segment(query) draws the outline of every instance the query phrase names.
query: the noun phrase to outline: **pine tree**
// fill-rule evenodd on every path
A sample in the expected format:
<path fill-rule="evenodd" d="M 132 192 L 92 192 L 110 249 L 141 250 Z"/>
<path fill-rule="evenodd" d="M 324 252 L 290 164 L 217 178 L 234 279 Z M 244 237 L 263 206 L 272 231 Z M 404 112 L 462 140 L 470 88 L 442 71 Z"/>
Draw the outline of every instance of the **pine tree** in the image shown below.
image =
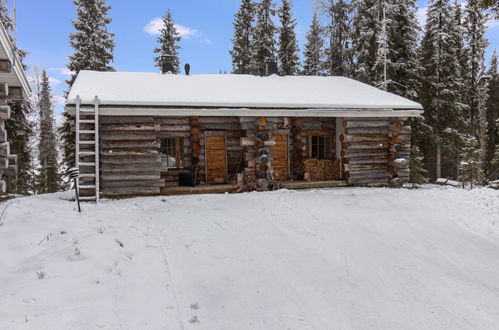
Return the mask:
<path fill-rule="evenodd" d="M 71 87 L 78 73 L 82 70 L 109 71 L 115 70 L 111 65 L 114 58 L 113 54 L 114 48 L 114 34 L 108 31 L 108 26 L 112 20 L 107 15 L 112 6 L 105 6 L 105 0 L 73 0 L 76 7 L 77 19 L 71 22 L 76 31 L 69 35 L 70 45 L 75 52 L 69 58 L 68 69 L 73 72 L 72 77 L 67 82 L 70 88 Z M 73 119 L 66 110 L 63 115 L 64 117 L 64 122 L 60 130 L 61 137 L 63 141 L 64 154 L 63 161 L 66 167 L 73 167 L 75 163 L 75 137 L 71 129 Z"/>
<path fill-rule="evenodd" d="M 373 84 L 381 79 L 375 70 L 378 53 L 378 36 L 381 30 L 380 7 L 385 1 L 371 0 L 352 0 L 350 5 L 353 13 L 352 24 L 352 47 L 354 63 L 354 68 L 353 77 L 361 82 Z"/>
<path fill-rule="evenodd" d="M 462 116 L 467 107 L 460 100 L 460 92 L 463 88 L 459 62 L 456 56 L 457 52 L 454 38 L 449 38 L 458 30 L 452 14 L 452 9 L 447 0 L 431 0 L 429 4 L 428 15 L 425 32 L 422 44 L 422 55 L 421 59 L 422 71 L 422 79 L 420 91 L 420 99 L 425 111 L 426 124 L 432 127 L 432 138 L 433 144 L 428 146 L 426 151 L 430 162 L 430 176 L 433 178 L 442 176 L 442 154 L 446 151 L 460 152 L 455 150 L 456 142 L 460 138 L 459 134 L 462 130 Z"/>
<path fill-rule="evenodd" d="M 257 7 L 257 20 L 252 41 L 253 54 L 252 69 L 253 74 L 261 74 L 264 68 L 265 62 L 267 59 L 276 57 L 276 45 L 275 36 L 276 28 L 272 19 L 275 14 L 274 4 L 272 0 L 262 0 Z"/>
<path fill-rule="evenodd" d="M 494 180 L 499 178 L 499 166 L 495 166 L 492 162 L 495 154 L 499 153 L 499 149 L 496 148 L 499 143 L 499 77 L 498 68 L 498 60 L 497 51 L 493 53 L 488 71 L 489 82 L 487 104 L 488 140 L 488 144 L 486 160 L 487 165 L 486 171 L 490 180 Z"/>
<path fill-rule="evenodd" d="M 388 46 L 389 50 L 388 55 L 388 70 L 387 74 L 390 82 L 387 87 L 390 92 L 415 100 L 417 99 L 417 94 L 420 68 L 417 54 L 418 48 L 420 27 L 416 15 L 417 9 L 415 4 L 415 0 L 399 0 L 393 2 L 390 8 L 390 23 L 388 27 Z"/>
<path fill-rule="evenodd" d="M 232 50 L 229 52 L 232 58 L 233 74 L 251 74 L 252 54 L 252 45 L 253 25 L 255 18 L 255 3 L 251 0 L 242 0 L 241 6 L 236 16 L 233 24 L 234 28 L 234 36 L 232 40 L 233 46 Z"/>
<path fill-rule="evenodd" d="M 461 75 L 463 83 L 461 93 L 461 99 L 464 104 L 469 104 L 470 100 L 470 90 L 468 84 L 470 80 L 469 63 L 470 65 L 468 50 L 465 46 L 465 42 L 464 40 L 466 32 L 466 28 L 465 23 L 463 17 L 462 8 L 461 4 L 456 1 L 453 6 L 454 13 L 453 15 L 456 25 L 456 29 L 454 35 L 452 36 L 456 49 L 456 55 L 460 64 L 461 70 Z M 469 120 L 470 116 L 469 113 L 461 120 L 469 126 L 470 122 Z"/>
<path fill-rule="evenodd" d="M 350 26 L 349 5 L 343 0 L 338 0 L 336 3 L 335 0 L 326 0 L 324 5 L 330 24 L 326 27 L 329 38 L 329 47 L 325 50 L 326 56 L 325 69 L 328 74 L 334 76 L 351 76 L 352 65 L 351 38 Z"/>
<path fill-rule="evenodd" d="M 160 30 L 160 35 L 157 39 L 158 45 L 160 46 L 154 49 L 154 54 L 160 54 L 156 57 L 154 59 L 156 67 L 161 69 L 162 65 L 162 56 L 170 56 L 172 60 L 174 70 L 172 73 L 177 75 L 180 71 L 180 60 L 178 54 L 179 48 L 178 43 L 182 39 L 177 30 L 170 10 L 168 10 L 166 14 L 163 18 L 163 26 Z"/>
<path fill-rule="evenodd" d="M 39 191 L 43 193 L 51 193 L 56 192 L 59 188 L 58 152 L 53 108 L 52 95 L 51 89 L 48 77 L 44 69 L 42 72 L 38 96 L 39 126 L 38 156 L 39 160 Z"/>
<path fill-rule="evenodd" d="M 283 75 L 295 75 L 298 73 L 299 61 L 298 53 L 299 49 L 295 30 L 297 23 L 292 14 L 292 3 L 288 0 L 283 0 L 282 5 L 278 13 L 281 25 L 279 29 L 279 49 L 278 51 L 280 67 L 280 73 Z"/>
<path fill-rule="evenodd" d="M 11 31 L 13 28 L 13 23 L 11 18 L 9 14 L 8 8 L 7 6 L 8 0 L 0 0 L 0 20 L 4 26 L 4 27 L 7 31 Z"/>
<path fill-rule="evenodd" d="M 470 76 L 467 82 L 469 85 L 469 104 L 470 112 L 469 116 L 470 120 L 470 133 L 476 135 L 478 132 L 479 124 L 477 119 L 479 98 L 479 75 L 484 65 L 485 57 L 485 52 L 488 42 L 485 37 L 487 18 L 484 14 L 480 5 L 480 0 L 468 0 L 465 9 L 466 42 L 468 47 L 469 57 L 470 62 L 469 67 Z"/>
<path fill-rule="evenodd" d="M 301 74 L 311 76 L 318 75 L 322 75 L 322 69 L 323 51 L 324 42 L 322 38 L 322 28 L 320 25 L 318 18 L 317 13 L 314 13 L 311 25 L 309 30 L 306 36 L 306 42 L 305 46 L 304 55 L 303 70 Z"/>

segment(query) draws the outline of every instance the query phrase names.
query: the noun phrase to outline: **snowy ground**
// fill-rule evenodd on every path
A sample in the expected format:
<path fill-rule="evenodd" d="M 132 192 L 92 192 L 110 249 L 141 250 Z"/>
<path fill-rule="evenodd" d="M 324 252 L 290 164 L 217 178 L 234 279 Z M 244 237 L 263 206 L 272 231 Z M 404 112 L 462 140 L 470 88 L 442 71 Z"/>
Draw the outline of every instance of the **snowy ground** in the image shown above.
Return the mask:
<path fill-rule="evenodd" d="M 103 202 L 99 205 L 85 204 L 81 215 L 74 212 L 74 203 L 64 200 L 68 193 L 16 199 L 0 204 L 0 211 L 10 204 L 1 218 L 0 237 L 0 329 L 279 329 L 499 329 L 499 191 L 480 189 L 469 191 L 453 188 L 426 187 L 420 190 L 351 188 L 228 195 L 157 197 Z"/>

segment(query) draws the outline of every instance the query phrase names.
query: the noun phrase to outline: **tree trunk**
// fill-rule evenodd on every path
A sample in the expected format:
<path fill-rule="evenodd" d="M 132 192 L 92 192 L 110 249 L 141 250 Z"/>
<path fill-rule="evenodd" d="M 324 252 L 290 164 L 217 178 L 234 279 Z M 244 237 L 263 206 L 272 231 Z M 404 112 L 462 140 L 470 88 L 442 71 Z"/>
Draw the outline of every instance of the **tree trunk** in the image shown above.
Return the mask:
<path fill-rule="evenodd" d="M 437 142 L 436 147 L 436 173 L 437 179 L 440 178 L 441 178 L 441 169 L 442 171 L 441 164 L 441 146 L 440 142 Z"/>

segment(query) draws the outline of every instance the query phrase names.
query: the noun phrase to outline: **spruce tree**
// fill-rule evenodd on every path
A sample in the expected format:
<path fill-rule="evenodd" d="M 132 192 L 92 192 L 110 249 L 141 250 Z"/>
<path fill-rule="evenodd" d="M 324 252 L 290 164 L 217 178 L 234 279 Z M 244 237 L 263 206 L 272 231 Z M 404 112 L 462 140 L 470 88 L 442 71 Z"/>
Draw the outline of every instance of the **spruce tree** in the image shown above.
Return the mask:
<path fill-rule="evenodd" d="M 292 3 L 288 0 L 283 0 L 282 5 L 278 12 L 281 25 L 279 29 L 279 47 L 278 54 L 280 66 L 280 73 L 283 75 L 295 75 L 298 73 L 299 61 L 298 53 L 299 49 L 295 30 L 297 23 L 293 16 L 292 9 Z"/>
<path fill-rule="evenodd" d="M 498 61 L 497 52 L 494 50 L 487 74 L 489 78 L 487 103 L 486 107 L 487 111 L 488 133 L 488 145 L 486 159 L 487 166 L 486 171 L 490 180 L 496 180 L 499 176 L 499 166 L 495 167 L 492 163 L 495 154 L 499 153 L 499 149 L 496 149 L 499 142 L 499 84 Z"/>
<path fill-rule="evenodd" d="M 328 74 L 334 76 L 350 76 L 352 68 L 351 38 L 351 20 L 349 14 L 349 5 L 343 0 L 338 0 L 336 3 L 335 0 L 326 0 L 323 5 L 329 21 L 330 22 L 326 29 L 329 39 L 329 47 L 325 50 L 326 56 L 325 69 Z"/>
<path fill-rule="evenodd" d="M 442 154 L 448 150 L 459 153 L 459 150 L 454 150 L 462 129 L 462 117 L 467 108 L 460 100 L 460 92 L 462 88 L 462 81 L 459 61 L 456 56 L 457 52 L 454 38 L 450 37 L 458 30 L 452 14 L 452 8 L 449 4 L 449 0 L 431 0 L 429 4 L 428 15 L 425 32 L 422 44 L 422 55 L 421 59 L 422 69 L 422 78 L 420 92 L 420 100 L 425 110 L 425 118 L 426 124 L 432 127 L 433 136 L 428 136 L 427 154 L 430 162 L 430 176 L 433 178 L 442 176 L 443 161 Z"/>
<path fill-rule="evenodd" d="M 252 38 L 254 26 L 253 25 L 255 18 L 255 3 L 251 0 L 242 0 L 241 6 L 236 16 L 233 24 L 234 28 L 234 36 L 232 40 L 233 46 L 232 50 L 229 52 L 232 58 L 233 74 L 251 74 L 252 54 Z"/>
<path fill-rule="evenodd" d="M 7 7 L 8 1 L 9 0 L 0 0 L 0 20 L 4 26 L 5 30 L 7 31 L 11 31 L 13 27 L 13 23 L 11 18 L 9 14 L 8 5 Z"/>
<path fill-rule="evenodd" d="M 352 47 L 354 63 L 354 70 L 353 74 L 354 78 L 362 82 L 372 84 L 379 80 L 379 75 L 375 70 L 378 53 L 378 36 L 381 30 L 380 7 L 380 1 L 376 0 L 352 0 L 350 5 L 353 13 L 352 23 L 351 38 L 353 43 Z"/>
<path fill-rule="evenodd" d="M 52 97 L 51 89 L 48 77 L 44 69 L 42 72 L 38 95 L 39 127 L 38 153 L 39 167 L 39 171 L 38 188 L 41 193 L 52 193 L 58 191 L 59 187 L 58 153 Z"/>
<path fill-rule="evenodd" d="M 177 75 L 180 71 L 180 60 L 178 54 L 179 49 L 178 42 L 180 42 L 181 38 L 175 26 L 175 23 L 170 10 L 168 9 L 167 13 L 163 18 L 163 25 L 160 31 L 160 35 L 157 39 L 159 46 L 154 49 L 154 53 L 159 55 L 154 58 L 156 67 L 161 69 L 162 65 L 162 56 L 171 56 L 174 71 L 172 73 Z"/>
<path fill-rule="evenodd" d="M 388 78 L 390 82 L 387 87 L 390 92 L 415 100 L 417 100 L 417 95 L 420 67 L 417 53 L 419 44 L 419 37 L 420 27 L 416 15 L 417 9 L 415 4 L 415 0 L 400 0 L 393 2 L 390 8 L 390 23 L 388 27 L 388 46 L 389 50 L 388 55 Z"/>
<path fill-rule="evenodd" d="M 276 28 L 272 18 L 275 14 L 275 5 L 272 0 L 262 0 L 257 6 L 257 20 L 252 41 L 253 54 L 252 69 L 253 74 L 261 74 L 264 68 L 265 62 L 267 59 L 276 57 L 276 43 L 275 38 Z"/>
<path fill-rule="evenodd" d="M 73 0 L 76 7 L 77 19 L 71 22 L 76 32 L 70 34 L 69 39 L 70 45 L 73 49 L 73 54 L 69 58 L 69 62 L 66 67 L 73 73 L 67 84 L 71 87 L 78 73 L 82 70 L 107 71 L 113 71 L 114 69 L 111 65 L 114 58 L 113 54 L 114 48 L 114 34 L 108 31 L 108 26 L 112 20 L 107 15 L 112 6 L 105 6 L 105 0 Z M 71 129 L 73 119 L 66 110 L 63 115 L 64 117 L 64 122 L 60 130 L 64 151 L 63 162 L 66 167 L 73 167 L 75 163 L 75 136 Z"/>
<path fill-rule="evenodd" d="M 322 28 L 319 22 L 318 18 L 317 13 L 314 12 L 311 25 L 308 32 L 306 36 L 306 42 L 304 52 L 304 56 L 303 69 L 302 74 L 309 76 L 316 76 L 322 74 L 322 66 L 323 56 L 324 48 L 323 50 L 324 42 L 322 36 Z"/>
<path fill-rule="evenodd" d="M 465 45 L 465 40 L 466 28 L 465 23 L 463 17 L 462 8 L 461 4 L 456 1 L 453 5 L 454 12 L 453 16 L 456 24 L 456 29 L 454 35 L 452 36 L 456 49 L 456 55 L 460 64 L 461 70 L 461 75 L 463 83 L 463 87 L 461 93 L 461 99 L 463 103 L 468 104 L 470 103 L 470 89 L 468 85 L 470 80 L 469 62 L 468 50 Z M 469 126 L 470 122 L 470 116 L 468 112 L 463 121 Z M 467 131 L 469 132 L 469 127 Z"/>
<path fill-rule="evenodd" d="M 479 126 L 477 118 L 478 114 L 478 104 L 480 101 L 479 91 L 480 85 L 479 79 L 480 73 L 484 65 L 485 57 L 485 52 L 488 42 L 485 37 L 487 18 L 480 5 L 480 0 L 468 0 L 465 9 L 466 42 L 467 44 L 470 63 L 469 64 L 469 69 L 470 75 L 468 83 L 469 87 L 469 104 L 470 112 L 469 116 L 470 124 L 470 134 L 478 134 L 478 130 Z"/>

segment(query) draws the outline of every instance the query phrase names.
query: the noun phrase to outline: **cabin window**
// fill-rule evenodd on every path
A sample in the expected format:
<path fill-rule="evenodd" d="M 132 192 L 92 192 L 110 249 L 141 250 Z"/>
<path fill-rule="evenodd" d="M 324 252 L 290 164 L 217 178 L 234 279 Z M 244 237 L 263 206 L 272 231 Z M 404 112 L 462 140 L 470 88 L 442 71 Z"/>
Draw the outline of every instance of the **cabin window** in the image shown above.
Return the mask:
<path fill-rule="evenodd" d="M 308 137 L 308 152 L 309 158 L 313 158 L 327 160 L 333 160 L 333 140 L 331 135 L 313 135 Z"/>
<path fill-rule="evenodd" d="M 182 168 L 183 164 L 184 152 L 183 154 L 184 147 L 183 138 L 179 137 L 174 137 L 168 138 L 161 139 L 160 152 L 162 162 L 166 163 L 169 168 Z"/>

